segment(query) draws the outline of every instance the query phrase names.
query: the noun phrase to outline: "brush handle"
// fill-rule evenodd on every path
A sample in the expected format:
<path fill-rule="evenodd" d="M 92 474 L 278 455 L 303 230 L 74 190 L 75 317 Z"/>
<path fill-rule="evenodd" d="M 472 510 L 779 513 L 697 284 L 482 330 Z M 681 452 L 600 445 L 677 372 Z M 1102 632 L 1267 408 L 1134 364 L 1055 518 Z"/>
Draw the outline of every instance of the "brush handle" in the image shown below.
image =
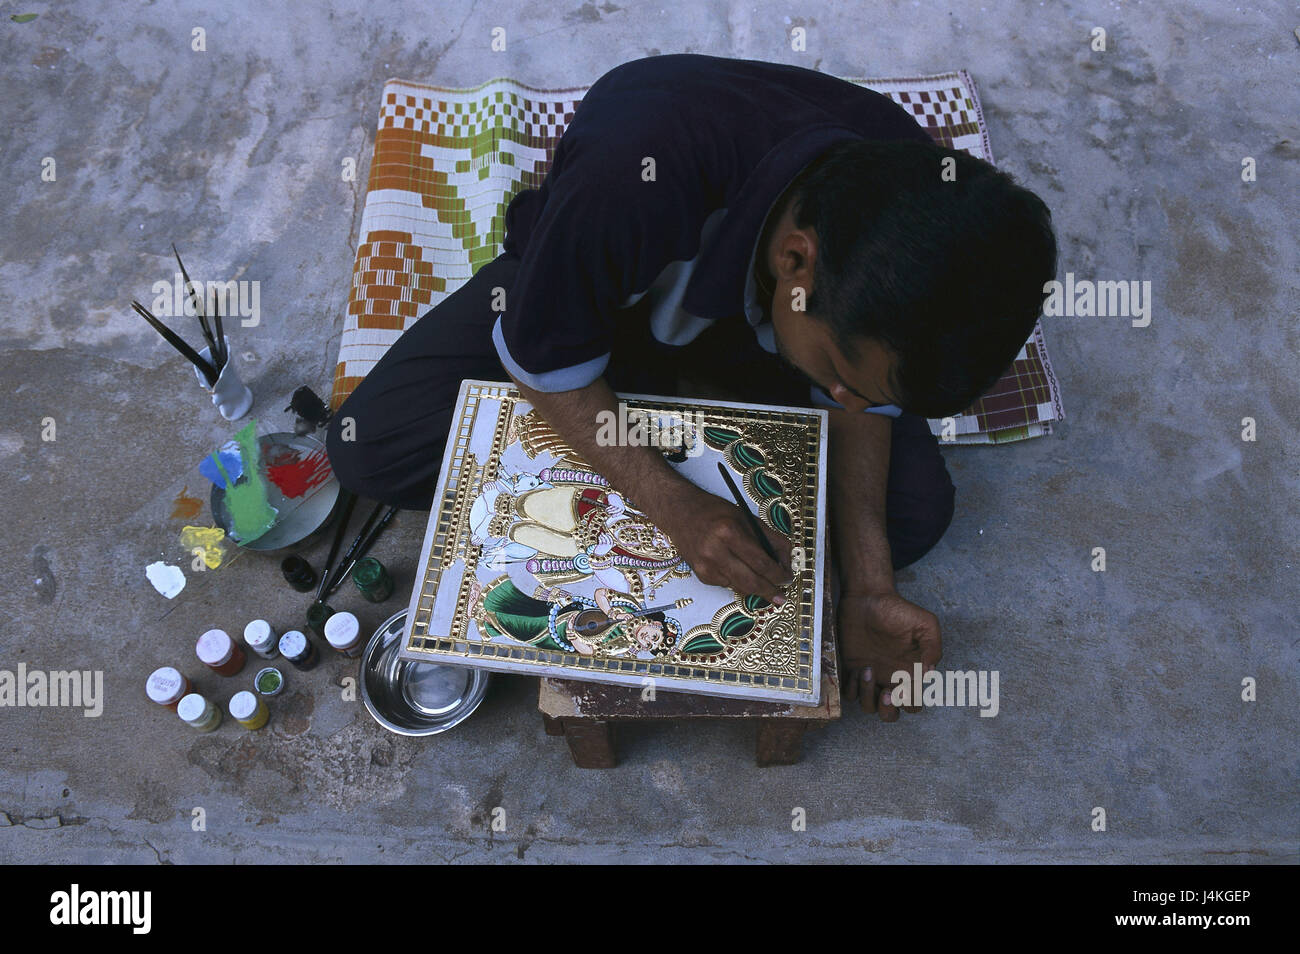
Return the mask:
<path fill-rule="evenodd" d="M 327 559 L 321 573 L 321 577 L 316 596 L 318 602 L 323 599 L 334 565 L 334 560 L 338 553 L 348 523 L 358 498 L 350 491 L 343 489 L 339 493 L 346 496 L 341 514 L 336 528 Z"/>
<path fill-rule="evenodd" d="M 723 464 L 719 462 L 718 467 L 739 508 L 743 511 L 753 533 L 769 557 L 779 564 L 780 562 L 765 534 L 762 530 L 756 518 L 750 510 L 736 484 Z"/>
<path fill-rule="evenodd" d="M 339 571 L 331 581 L 325 592 L 326 598 L 337 590 L 356 564 L 364 555 L 398 508 L 392 507 L 376 525 L 375 521 L 385 505 L 378 502 L 360 532 L 339 564 Z"/>
<path fill-rule="evenodd" d="M 219 372 L 225 361 L 225 357 L 217 338 L 208 324 L 200 301 L 174 243 L 171 244 L 188 293 L 200 323 L 202 333 L 215 360 L 214 368 Z M 222 333 L 218 329 L 217 336 Z"/>
<path fill-rule="evenodd" d="M 137 301 L 132 301 L 132 308 L 143 318 L 175 349 L 194 365 L 196 372 L 209 387 L 214 386 L 218 377 L 218 373 L 212 364 L 193 349 L 175 333 L 154 316 Z"/>

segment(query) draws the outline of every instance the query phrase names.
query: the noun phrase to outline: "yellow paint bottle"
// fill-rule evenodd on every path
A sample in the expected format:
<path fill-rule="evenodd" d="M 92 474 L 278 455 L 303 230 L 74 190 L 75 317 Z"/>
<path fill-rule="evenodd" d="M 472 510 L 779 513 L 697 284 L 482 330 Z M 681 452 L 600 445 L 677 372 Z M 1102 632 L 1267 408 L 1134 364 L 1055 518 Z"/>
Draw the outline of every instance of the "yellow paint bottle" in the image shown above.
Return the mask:
<path fill-rule="evenodd" d="M 240 725 L 249 730 L 258 730 L 265 726 L 269 720 L 269 710 L 264 701 L 253 693 L 248 691 L 240 691 L 230 701 L 229 706 L 230 714 Z"/>

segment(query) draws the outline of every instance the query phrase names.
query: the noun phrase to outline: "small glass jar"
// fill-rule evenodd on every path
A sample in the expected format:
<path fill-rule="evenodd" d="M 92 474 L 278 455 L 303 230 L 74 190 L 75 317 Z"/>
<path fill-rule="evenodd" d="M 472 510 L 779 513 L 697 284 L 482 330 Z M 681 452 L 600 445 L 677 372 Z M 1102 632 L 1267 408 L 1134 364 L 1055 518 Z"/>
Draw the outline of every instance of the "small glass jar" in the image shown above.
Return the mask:
<path fill-rule="evenodd" d="M 307 624 L 312 631 L 321 638 L 325 638 L 324 628 L 327 621 L 334 613 L 333 609 L 321 601 L 316 601 L 309 608 L 307 614 Z"/>
<path fill-rule="evenodd" d="M 285 558 L 281 564 L 282 574 L 291 587 L 299 592 L 308 592 L 316 582 L 316 574 L 307 561 L 297 555 L 292 555 Z"/>
<path fill-rule="evenodd" d="M 278 638 L 269 623 L 262 619 L 256 619 L 247 624 L 244 630 L 244 639 L 246 643 L 255 653 L 264 658 L 273 659 L 278 656 L 277 644 Z"/>
<path fill-rule="evenodd" d="M 197 693 L 189 693 L 181 699 L 177 707 L 178 714 L 183 721 L 201 732 L 211 732 L 220 726 L 223 717 L 221 711 L 214 703 Z"/>
<path fill-rule="evenodd" d="M 242 691 L 234 695 L 228 705 L 232 716 L 240 725 L 249 730 L 257 730 L 263 728 L 269 720 L 269 709 L 264 701 L 252 692 Z"/>
<path fill-rule="evenodd" d="M 292 629 L 281 637 L 279 643 L 279 651 L 289 663 L 299 670 L 310 670 L 317 662 L 319 657 L 315 646 L 304 633 Z"/>
<path fill-rule="evenodd" d="M 260 695 L 268 697 L 277 695 L 282 691 L 284 684 L 284 677 L 280 670 L 274 667 L 267 667 L 260 670 L 256 675 L 254 681 L 254 687 Z"/>
<path fill-rule="evenodd" d="M 357 617 L 350 612 L 340 611 L 331 616 L 325 624 L 325 637 L 328 644 L 338 652 L 348 657 L 357 657 L 362 651 L 365 644 Z"/>
<path fill-rule="evenodd" d="M 173 667 L 162 667 L 153 671 L 146 681 L 146 695 L 151 701 L 175 711 L 180 700 L 192 690 L 189 680 Z"/>
<path fill-rule="evenodd" d="M 356 563 L 353 569 L 352 577 L 356 586 L 366 600 L 373 603 L 379 603 L 388 599 L 394 591 L 394 582 L 391 575 L 380 561 L 372 557 L 366 557 Z"/>
<path fill-rule="evenodd" d="M 220 629 L 212 629 L 201 635 L 196 644 L 196 654 L 201 661 L 220 675 L 229 676 L 237 674 L 245 665 L 246 657 L 243 651 L 225 631 Z"/>

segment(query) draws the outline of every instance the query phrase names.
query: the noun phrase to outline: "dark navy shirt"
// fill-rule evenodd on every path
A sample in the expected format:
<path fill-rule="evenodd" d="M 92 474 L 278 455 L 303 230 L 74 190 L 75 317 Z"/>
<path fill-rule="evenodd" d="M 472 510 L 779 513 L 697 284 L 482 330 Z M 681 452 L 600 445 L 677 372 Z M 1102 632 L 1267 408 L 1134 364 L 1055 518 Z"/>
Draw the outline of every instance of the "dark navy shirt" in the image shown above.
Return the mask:
<path fill-rule="evenodd" d="M 905 110 L 881 94 L 819 72 L 793 66 L 692 54 L 670 54 L 635 60 L 607 72 L 587 91 L 561 138 L 542 186 L 517 193 L 506 212 L 505 250 L 521 258 L 517 277 L 492 334 L 501 361 L 516 379 L 537 391 L 580 389 L 603 375 L 621 331 L 619 321 L 648 321 L 656 343 L 682 348 L 719 320 L 748 320 L 762 348 L 775 353 L 771 324 L 757 300 L 753 274 L 758 241 L 768 212 L 797 173 L 830 146 L 848 139 L 930 139 Z M 812 400 L 826 406 L 840 406 L 815 387 Z M 654 159 L 654 179 L 643 178 L 646 157 Z M 888 405 L 867 410 L 894 415 L 900 410 Z"/>

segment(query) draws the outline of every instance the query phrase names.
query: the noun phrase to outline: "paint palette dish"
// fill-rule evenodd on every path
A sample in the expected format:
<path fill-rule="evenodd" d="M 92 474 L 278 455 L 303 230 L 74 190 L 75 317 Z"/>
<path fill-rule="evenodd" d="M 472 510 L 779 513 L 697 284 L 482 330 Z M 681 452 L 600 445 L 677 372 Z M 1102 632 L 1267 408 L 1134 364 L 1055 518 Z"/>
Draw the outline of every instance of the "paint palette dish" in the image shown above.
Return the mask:
<path fill-rule="evenodd" d="M 780 605 L 699 581 L 670 538 L 625 494 L 592 469 L 508 383 L 465 381 L 462 386 L 417 570 L 403 655 L 410 660 L 547 676 L 812 706 L 819 703 L 827 414 L 820 410 L 623 394 L 617 420 L 600 422 L 602 441 L 657 446 L 685 480 L 731 501 L 724 473 L 740 488 L 752 516 L 791 541 L 795 573 Z"/>
<path fill-rule="evenodd" d="M 408 661 L 400 658 L 401 638 L 405 630 L 406 611 L 402 610 L 386 621 L 371 638 L 362 657 L 362 695 L 365 706 L 375 720 L 389 731 L 405 736 L 425 736 L 445 732 L 467 719 L 481 703 L 489 683 L 489 674 L 481 670 Z"/>
<path fill-rule="evenodd" d="M 338 498 L 340 487 L 330 466 L 324 445 L 314 438 L 283 431 L 259 436 L 259 455 L 266 493 L 266 503 L 277 512 L 274 521 L 266 532 L 248 541 L 240 540 L 226 502 L 226 491 L 223 486 L 212 485 L 211 507 L 214 520 L 234 542 L 248 550 L 269 551 L 291 546 L 315 532 L 328 520 Z M 237 490 L 249 477 L 244 473 L 233 483 Z"/>

